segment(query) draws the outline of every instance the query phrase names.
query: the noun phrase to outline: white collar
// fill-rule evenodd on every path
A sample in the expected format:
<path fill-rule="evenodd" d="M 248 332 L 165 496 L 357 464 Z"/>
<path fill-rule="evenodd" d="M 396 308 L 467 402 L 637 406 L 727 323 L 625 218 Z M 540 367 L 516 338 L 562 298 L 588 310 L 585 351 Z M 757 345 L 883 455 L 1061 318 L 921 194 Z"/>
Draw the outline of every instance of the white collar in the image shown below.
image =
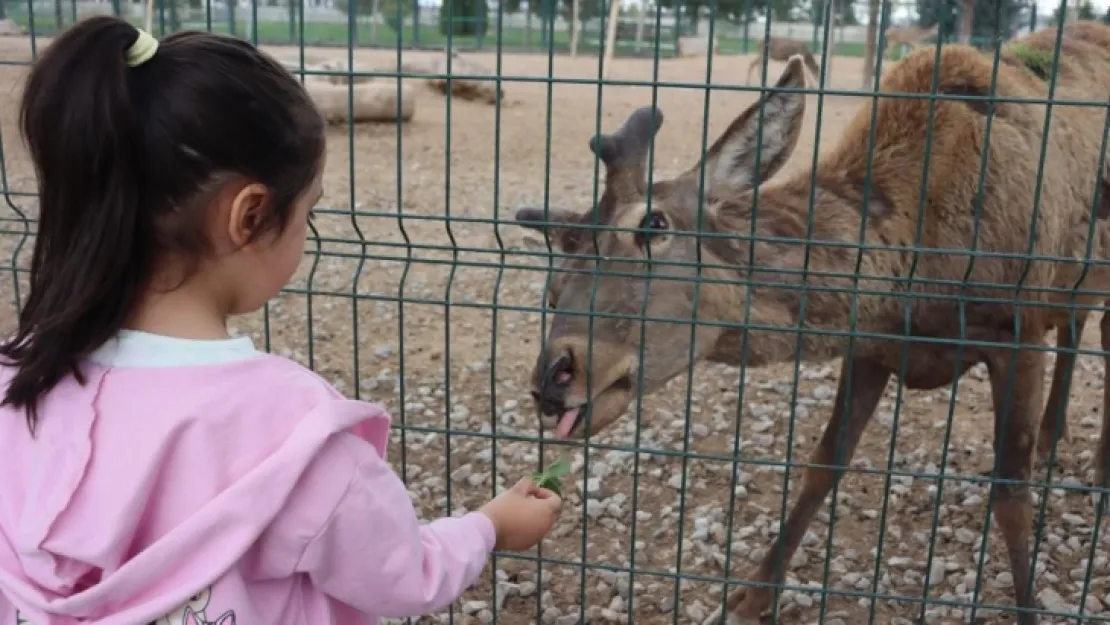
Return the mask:
<path fill-rule="evenodd" d="M 111 367 L 161 368 L 221 364 L 248 360 L 259 355 L 249 336 L 214 340 L 187 339 L 125 329 L 93 352 L 88 358 L 94 363 Z"/>

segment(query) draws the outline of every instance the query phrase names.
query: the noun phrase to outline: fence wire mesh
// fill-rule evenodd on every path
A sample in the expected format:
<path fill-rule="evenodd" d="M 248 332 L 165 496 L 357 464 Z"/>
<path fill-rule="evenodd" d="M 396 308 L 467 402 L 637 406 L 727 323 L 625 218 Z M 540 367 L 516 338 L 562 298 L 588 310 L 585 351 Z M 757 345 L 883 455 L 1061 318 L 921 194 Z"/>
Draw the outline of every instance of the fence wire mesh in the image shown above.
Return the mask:
<path fill-rule="evenodd" d="M 473 1 L 414 7 L 383 0 L 331 27 L 307 18 L 318 6 L 172 5 L 154 1 L 154 33 L 192 27 L 246 36 L 288 64 L 334 118 L 329 130 L 325 192 L 296 280 L 258 314 L 235 319 L 232 331 L 316 370 L 349 396 L 382 402 L 395 418 L 391 458 L 426 520 L 477 508 L 499 488 L 562 457 L 572 462 L 565 513 L 552 535 L 533 553 L 496 555 L 484 580 L 448 609 L 419 622 L 572 623 L 703 623 L 726 604 L 745 622 L 806 623 L 969 623 L 1110 621 L 1110 573 L 1101 484 L 1105 340 L 1082 328 L 1107 298 L 1106 143 L 1110 121 L 1110 32 L 1076 20 L 1071 6 L 1038 17 L 1036 4 L 977 2 L 965 33 L 961 2 L 797 4 L 792 13 L 817 17 L 788 26 L 760 17 L 770 2 L 639 5 L 635 41 L 622 29 L 611 64 L 601 55 L 610 7 L 591 0 L 576 56 L 553 9 L 491 3 L 473 30 Z M 0 329 L 10 332 L 24 297 L 37 213 L 33 172 L 14 123 L 19 88 L 0 94 L 0 258 Z M 1 5 L 11 36 L 0 37 L 5 84 L 16 85 L 51 33 L 86 14 L 109 11 L 144 24 L 142 4 L 65 2 Z M 757 43 L 804 42 L 820 63 L 805 83 L 802 63 L 784 61 L 802 48 L 756 57 Z M 711 41 L 720 34 L 720 49 L 706 56 L 676 56 L 681 37 Z M 829 37 L 845 20 L 871 31 L 871 45 Z M 893 22 L 908 15 L 940 30 L 912 41 Z M 963 36 L 979 47 L 976 54 L 948 43 Z M 925 47 L 900 62 L 899 43 Z M 574 425 L 574 439 L 555 439 L 552 431 Z M 644 106 L 661 109 L 665 123 L 656 123 Z M 1016 45 L 1039 22 L 1043 34 Z M 823 468 L 845 467 L 838 482 Z"/>

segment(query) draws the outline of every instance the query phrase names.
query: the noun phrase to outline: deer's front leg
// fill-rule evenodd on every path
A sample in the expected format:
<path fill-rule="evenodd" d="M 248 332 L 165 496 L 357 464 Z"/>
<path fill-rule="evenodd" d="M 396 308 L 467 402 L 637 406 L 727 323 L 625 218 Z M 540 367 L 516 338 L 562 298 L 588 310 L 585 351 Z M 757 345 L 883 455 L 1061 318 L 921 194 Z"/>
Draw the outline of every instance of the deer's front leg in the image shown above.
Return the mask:
<path fill-rule="evenodd" d="M 863 432 L 875 410 L 892 373 L 883 366 L 859 358 L 851 362 L 851 379 L 847 378 L 849 361 L 844 359 L 841 366 L 841 375 L 832 416 L 811 459 L 813 466 L 805 469 L 801 493 L 789 514 L 783 530 L 751 579 L 757 583 L 781 583 L 786 568 L 818 510 L 848 465 Z M 727 614 L 720 610 L 706 621 L 705 625 L 745 625 L 758 622 L 763 613 L 769 609 L 776 594 L 771 587 L 750 587 L 734 590 L 727 599 Z"/>
<path fill-rule="evenodd" d="M 1104 383 L 1103 412 L 1100 438 L 1095 459 L 1095 486 L 1106 487 L 1108 474 L 1107 465 L 1110 461 L 1110 388 Z M 1110 383 L 1110 309 L 1110 300 L 1107 300 L 1100 323 L 1101 346 L 1104 353 L 1104 378 L 1105 382 Z M 1110 495 L 1107 495 L 1104 506 L 1110 507 Z M 1096 493 L 1095 497 L 1096 503 L 1100 498 Z"/>
<path fill-rule="evenodd" d="M 1043 351 L 1025 350 L 1016 353 L 1000 350 L 988 359 L 995 415 L 995 443 L 998 478 L 1020 483 L 993 484 L 994 517 L 1004 539 L 1013 576 L 1014 598 L 1018 608 L 1033 608 L 1032 593 L 1027 590 L 1030 577 L 1030 555 L 1029 544 L 1033 508 L 1027 483 L 1031 474 L 1037 414 L 1041 408 L 1045 355 Z M 1021 613 L 1016 620 L 1021 625 L 1036 625 L 1038 619 L 1034 613 Z"/>
<path fill-rule="evenodd" d="M 762 54 L 759 54 L 749 65 L 748 70 L 746 78 L 746 84 L 751 84 L 751 77 L 756 68 L 759 67 L 763 60 Z"/>
<path fill-rule="evenodd" d="M 1055 367 L 1049 395 L 1041 420 L 1036 449 L 1039 457 L 1046 461 L 1054 447 L 1059 440 L 1068 441 L 1067 407 L 1070 389 L 1066 379 L 1070 372 L 1074 382 L 1074 369 L 1077 357 L 1074 351 L 1064 352 L 1063 349 L 1074 349 L 1079 346 L 1088 315 L 1087 311 L 1076 311 L 1075 316 L 1076 333 L 1072 332 L 1070 322 L 1057 327 L 1057 346 L 1062 351 L 1057 352 Z"/>

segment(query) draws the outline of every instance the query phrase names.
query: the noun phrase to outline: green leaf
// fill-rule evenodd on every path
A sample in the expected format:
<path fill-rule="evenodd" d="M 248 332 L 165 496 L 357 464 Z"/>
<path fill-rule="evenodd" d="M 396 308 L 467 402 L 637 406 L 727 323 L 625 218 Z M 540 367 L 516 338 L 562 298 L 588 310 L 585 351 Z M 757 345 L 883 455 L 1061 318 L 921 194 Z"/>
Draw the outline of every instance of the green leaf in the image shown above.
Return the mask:
<path fill-rule="evenodd" d="M 560 459 L 550 465 L 546 471 L 546 474 L 551 477 L 561 478 L 569 474 L 571 466 L 566 460 Z"/>
<path fill-rule="evenodd" d="M 550 490 L 561 496 L 562 478 L 570 472 L 570 464 L 564 460 L 558 460 L 551 465 L 543 472 L 537 471 L 533 472 L 532 479 L 536 486 Z"/>

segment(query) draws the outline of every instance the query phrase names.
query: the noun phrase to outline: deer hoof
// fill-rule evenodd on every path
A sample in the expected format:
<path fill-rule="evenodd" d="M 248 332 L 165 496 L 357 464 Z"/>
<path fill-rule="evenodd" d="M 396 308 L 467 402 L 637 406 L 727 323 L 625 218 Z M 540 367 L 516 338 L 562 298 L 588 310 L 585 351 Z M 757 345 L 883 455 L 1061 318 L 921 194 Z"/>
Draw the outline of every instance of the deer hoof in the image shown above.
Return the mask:
<path fill-rule="evenodd" d="M 1055 433 L 1051 427 L 1044 427 L 1039 431 L 1036 446 L 1036 459 L 1040 462 L 1047 462 L 1052 454 L 1054 443 L 1056 447 L 1056 457 L 1059 458 L 1062 450 L 1059 447 L 1070 443 L 1072 439 L 1070 431 L 1065 425 L 1058 436 L 1054 436 Z"/>
<path fill-rule="evenodd" d="M 1103 513 L 1110 513 L 1110 493 L 1104 494 L 1098 491 L 1093 491 L 1089 493 L 1092 508 L 1097 511 L 1100 505 Z M 1099 457 L 1095 459 L 1094 478 L 1091 485 L 1096 488 L 1103 488 L 1107 487 L 1104 463 Z"/>
<path fill-rule="evenodd" d="M 702 625 L 760 625 L 771 620 L 772 612 L 770 605 L 773 595 L 766 589 L 758 588 L 736 588 L 728 594 L 725 604 L 720 608 L 708 619 L 704 621 Z"/>
<path fill-rule="evenodd" d="M 731 615 L 724 614 L 722 609 L 718 608 L 709 618 L 703 621 L 702 625 L 734 625 Z"/>
<path fill-rule="evenodd" d="M 704 621 L 701 625 L 760 625 L 763 621 L 757 618 L 755 619 L 743 617 L 733 614 L 726 614 L 719 608 L 714 614 Z"/>

